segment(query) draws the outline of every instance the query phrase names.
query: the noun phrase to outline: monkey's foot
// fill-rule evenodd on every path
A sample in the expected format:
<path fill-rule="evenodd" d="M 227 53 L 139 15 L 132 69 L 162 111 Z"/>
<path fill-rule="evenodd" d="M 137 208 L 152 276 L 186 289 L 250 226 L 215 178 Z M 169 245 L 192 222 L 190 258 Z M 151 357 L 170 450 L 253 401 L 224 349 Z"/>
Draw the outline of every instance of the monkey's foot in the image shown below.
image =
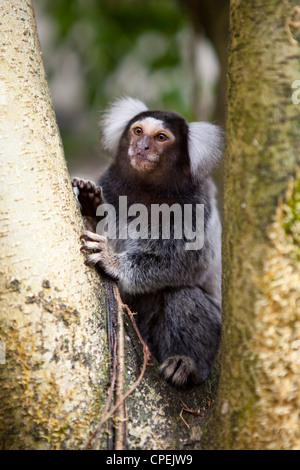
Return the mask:
<path fill-rule="evenodd" d="M 98 265 L 102 268 L 105 273 L 109 275 L 114 279 L 118 279 L 119 275 L 119 266 L 117 258 L 115 254 L 109 250 L 107 238 L 96 233 L 88 231 L 86 231 L 80 238 L 84 240 L 84 244 L 81 248 L 81 251 L 86 251 L 92 253 L 86 258 L 85 264 L 89 264 Z"/>
<path fill-rule="evenodd" d="M 177 355 L 175 356 L 171 356 L 168 358 L 160 365 L 159 370 L 165 379 L 173 385 L 177 387 L 182 387 L 186 385 L 199 384 L 200 380 L 194 360 L 187 356 L 183 355 Z"/>
<path fill-rule="evenodd" d="M 72 186 L 78 189 L 78 199 L 81 206 L 81 210 L 83 215 L 88 216 L 95 217 L 97 208 L 100 204 L 104 202 L 103 199 L 102 188 L 94 183 L 90 181 L 82 180 L 84 179 L 72 178 Z"/>

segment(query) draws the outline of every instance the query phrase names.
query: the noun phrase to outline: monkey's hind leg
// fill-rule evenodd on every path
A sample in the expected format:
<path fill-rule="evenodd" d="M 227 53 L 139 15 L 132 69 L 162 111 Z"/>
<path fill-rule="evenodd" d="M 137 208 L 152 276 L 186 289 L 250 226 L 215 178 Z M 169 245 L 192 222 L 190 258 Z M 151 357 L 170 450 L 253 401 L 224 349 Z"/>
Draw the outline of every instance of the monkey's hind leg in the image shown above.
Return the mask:
<path fill-rule="evenodd" d="M 100 204 L 104 202 L 103 199 L 102 188 L 94 183 L 92 182 L 77 178 L 72 178 L 72 186 L 78 189 L 78 199 L 81 206 L 81 211 L 84 216 L 95 217 L 97 208 Z"/>
<path fill-rule="evenodd" d="M 198 384 L 206 380 L 210 373 L 213 365 L 218 346 L 221 322 L 221 312 L 219 303 L 199 287 L 185 287 L 181 289 L 170 289 L 165 296 L 164 321 L 164 341 L 155 342 L 155 351 L 160 363 L 160 371 L 166 380 L 178 387 L 193 384 Z"/>

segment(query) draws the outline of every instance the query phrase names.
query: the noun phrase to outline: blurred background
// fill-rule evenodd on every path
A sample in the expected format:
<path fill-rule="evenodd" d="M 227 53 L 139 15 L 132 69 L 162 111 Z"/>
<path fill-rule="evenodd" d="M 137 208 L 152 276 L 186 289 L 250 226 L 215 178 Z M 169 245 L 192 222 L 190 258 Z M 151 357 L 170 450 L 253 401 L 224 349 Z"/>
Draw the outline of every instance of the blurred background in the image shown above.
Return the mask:
<path fill-rule="evenodd" d="M 103 153 L 99 144 L 99 122 L 102 110 L 114 99 L 127 95 L 144 100 L 150 109 L 169 109 L 179 113 L 189 120 L 208 120 L 220 125 L 224 125 L 229 0 L 33 0 L 34 8 L 45 67 L 70 174 L 96 180 L 107 163 L 107 156 Z"/>

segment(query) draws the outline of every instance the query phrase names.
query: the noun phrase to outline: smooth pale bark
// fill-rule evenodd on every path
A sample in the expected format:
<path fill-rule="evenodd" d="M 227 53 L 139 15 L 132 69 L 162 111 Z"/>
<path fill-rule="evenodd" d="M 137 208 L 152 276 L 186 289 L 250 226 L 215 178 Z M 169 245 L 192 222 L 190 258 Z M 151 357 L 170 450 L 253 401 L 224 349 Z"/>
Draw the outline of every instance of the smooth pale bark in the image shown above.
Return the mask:
<path fill-rule="evenodd" d="M 0 33 L 1 37 L 0 62 L 0 174 L 1 186 L 0 255 L 1 259 L 0 332 L 0 439 L 3 449 L 82 449 L 99 423 L 108 392 L 112 327 L 120 331 L 120 320 L 112 320 L 116 310 L 114 298 L 110 295 L 104 296 L 103 282 L 95 270 L 84 265 L 85 256 L 81 254 L 79 238 L 83 230 L 82 220 L 73 195 L 49 93 L 37 37 L 31 2 L 27 0 L 8 0 L 1 5 Z M 121 411 L 112 423 L 104 425 L 96 448 L 159 449 L 188 449 L 199 448 L 203 425 L 203 417 L 210 406 L 215 387 L 215 380 L 193 391 L 178 393 L 159 378 L 156 367 L 152 365 L 147 367 L 146 374 L 138 388 L 126 399 L 126 412 Z M 140 373 L 143 354 L 129 319 L 125 314 L 124 353 L 118 354 L 118 398 L 133 383 Z M 183 412 L 186 424 L 180 416 L 183 406 L 179 398 L 195 413 Z M 126 438 L 120 430 L 122 416 L 126 422 Z M 108 294 L 113 287 L 105 280 Z M 106 323 L 110 326 L 107 342 Z"/>
<path fill-rule="evenodd" d="M 1 265 L 0 334 L 6 350 L 5 364 L 0 365 L 1 381 L 0 416 L 1 441 L 4 448 L 69 448 L 82 445 L 89 435 L 91 423 L 98 414 L 103 397 L 99 394 L 107 380 L 107 358 L 104 329 L 98 327 L 104 323 L 104 295 L 98 276 L 83 264 L 84 256 L 80 254 L 80 235 L 84 229 L 73 195 L 43 67 L 30 1 L 8 1 L 1 4 L 0 95 L 1 221 Z"/>
<path fill-rule="evenodd" d="M 300 106 L 292 103 L 292 83 L 300 77 L 299 55 L 300 11 L 297 1 L 272 0 L 267 2 L 231 0 L 226 139 L 224 211 L 223 220 L 223 300 L 222 370 L 217 402 L 209 427 L 207 446 L 216 449 L 300 449 L 299 409 L 300 405 L 300 311 L 299 218 L 300 182 L 298 173 L 300 140 Z"/>

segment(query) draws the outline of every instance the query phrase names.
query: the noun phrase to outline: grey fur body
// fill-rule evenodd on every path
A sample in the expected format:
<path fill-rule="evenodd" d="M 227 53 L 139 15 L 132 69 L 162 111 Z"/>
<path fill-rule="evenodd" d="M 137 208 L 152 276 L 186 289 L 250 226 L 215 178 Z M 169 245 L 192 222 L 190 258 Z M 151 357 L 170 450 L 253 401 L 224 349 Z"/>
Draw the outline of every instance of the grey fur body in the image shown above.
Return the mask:
<path fill-rule="evenodd" d="M 99 182 L 103 192 L 104 201 L 115 206 L 118 215 L 118 196 L 127 196 L 128 206 L 139 202 L 150 208 L 151 204 L 179 204 L 182 208 L 186 204 L 204 204 L 204 246 L 198 250 L 185 250 L 185 239 L 147 239 L 105 240 L 97 235 L 86 236 L 85 250 L 94 252 L 88 258 L 89 262 L 98 263 L 104 270 L 118 281 L 122 298 L 136 314 L 136 321 L 142 336 L 160 365 L 161 372 L 173 385 L 182 386 L 188 383 L 199 383 L 204 381 L 210 373 L 218 346 L 221 322 L 221 227 L 215 197 L 215 187 L 210 177 L 213 166 L 221 156 L 221 137 L 218 128 L 206 123 L 189 123 L 174 113 L 148 112 L 144 104 L 136 100 L 127 99 L 117 102 L 107 113 L 103 124 L 104 142 L 110 150 L 117 153 L 117 159 L 102 176 Z M 158 168 L 156 177 L 155 172 L 130 166 L 127 154 L 133 153 L 130 132 L 135 122 L 155 124 L 155 120 L 163 123 L 171 141 L 174 135 L 176 143 L 166 144 L 161 159 L 169 152 L 174 163 L 168 161 L 166 165 L 172 165 L 170 171 Z M 117 117 L 120 106 L 122 119 Z M 99 244 L 97 253 L 95 243 Z M 159 180 L 162 171 L 163 179 Z M 140 165 L 139 159 L 135 165 Z"/>

